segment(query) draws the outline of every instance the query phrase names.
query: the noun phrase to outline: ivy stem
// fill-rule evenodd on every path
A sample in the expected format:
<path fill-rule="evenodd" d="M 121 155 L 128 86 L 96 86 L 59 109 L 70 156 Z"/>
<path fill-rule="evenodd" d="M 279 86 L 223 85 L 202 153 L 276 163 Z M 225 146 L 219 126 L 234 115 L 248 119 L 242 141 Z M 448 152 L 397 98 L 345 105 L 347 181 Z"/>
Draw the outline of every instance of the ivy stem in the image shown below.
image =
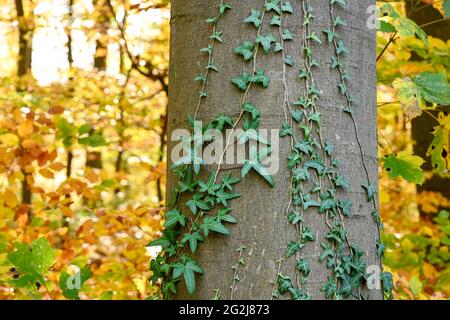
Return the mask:
<path fill-rule="evenodd" d="M 216 40 L 215 38 L 212 38 L 210 44 L 211 51 L 208 55 L 208 66 L 212 63 L 214 46 L 215 46 Z M 195 111 L 194 115 L 194 119 L 197 119 L 197 116 L 202 103 L 205 97 L 201 94 L 198 101 Z M 205 73 L 205 78 L 202 85 L 201 91 L 202 93 L 205 91 L 210 70 L 208 67 Z M 216 21 L 213 25 L 212 33 L 213 35 L 216 33 L 217 29 L 217 25 L 220 19 L 221 15 L 220 10 L 218 16 L 216 16 Z M 221 0 L 219 6 L 223 6 L 224 2 L 225 1 Z"/>
<path fill-rule="evenodd" d="M 237 119 L 233 124 L 231 131 L 227 139 L 226 144 L 219 160 L 218 166 L 215 172 L 214 181 L 215 183 L 217 180 L 217 178 L 222 166 L 225 155 L 227 151 L 231 144 L 231 140 L 233 137 L 233 133 L 241 120 L 245 112 L 244 110 L 241 110 Z M 259 43 L 257 43 L 255 49 L 253 56 L 253 61 L 252 76 L 256 71 L 257 56 L 259 49 Z M 246 101 L 249 92 L 253 84 L 250 82 L 243 95 L 240 103 L 241 107 Z M 261 21 L 257 31 L 256 38 L 260 35 L 264 20 L 265 16 L 265 10 L 261 15 Z"/>

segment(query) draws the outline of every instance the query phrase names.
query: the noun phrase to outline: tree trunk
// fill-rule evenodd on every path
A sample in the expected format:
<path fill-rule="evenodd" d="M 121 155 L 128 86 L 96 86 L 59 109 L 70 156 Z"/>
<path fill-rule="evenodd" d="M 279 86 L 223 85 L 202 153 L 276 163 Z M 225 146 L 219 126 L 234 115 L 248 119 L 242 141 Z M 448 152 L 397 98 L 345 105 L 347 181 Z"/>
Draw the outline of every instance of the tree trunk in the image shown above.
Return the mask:
<path fill-rule="evenodd" d="M 69 77 L 69 83 L 72 84 L 73 80 L 72 72 L 73 62 L 74 62 L 73 57 L 72 31 L 73 19 L 73 0 L 68 0 L 68 16 L 67 39 L 67 48 L 68 52 L 67 55 L 68 59 L 70 76 Z M 70 179 L 72 172 L 73 152 L 70 146 L 67 150 L 67 160 L 66 175 L 66 179 Z M 74 93 L 74 89 L 72 85 L 71 84 L 69 91 L 72 95 Z"/>
<path fill-rule="evenodd" d="M 17 70 L 17 76 L 19 77 L 19 81 L 18 90 L 23 92 L 25 89 L 23 82 L 23 77 L 27 75 L 31 71 L 32 61 L 32 40 L 33 30 L 29 30 L 28 23 L 25 19 L 25 15 L 24 8 L 22 0 L 15 0 L 16 13 L 18 22 L 19 30 L 19 50 Z M 32 194 L 26 178 L 27 174 L 22 170 L 25 177 L 22 183 L 22 204 L 29 205 L 31 204 Z"/>
<path fill-rule="evenodd" d="M 260 177 L 253 173 L 246 176 L 233 190 L 242 196 L 230 203 L 238 223 L 231 227 L 231 236 L 211 235 L 200 246 L 194 257 L 206 271 L 197 281 L 197 288 L 193 299 L 212 299 L 217 288 L 222 299 L 271 299 L 274 286 L 272 282 L 280 271 L 289 274 L 295 269 L 295 260 L 286 260 L 279 271 L 279 259 L 283 257 L 288 242 L 299 237 L 294 227 L 288 224 L 285 211 L 290 198 L 291 171 L 287 167 L 286 159 L 292 150 L 289 139 L 281 138 L 279 150 L 280 166 L 278 173 L 274 175 L 275 188 L 271 189 Z M 322 45 L 314 45 L 314 57 L 321 65 L 313 71 L 321 93 L 318 105 L 322 118 L 322 133 L 326 141 L 333 143 L 336 157 L 340 163 L 340 172 L 346 179 L 350 186 L 345 196 L 353 201 L 352 215 L 345 219 L 349 237 L 364 252 L 367 265 L 380 265 L 375 244 L 379 237 L 378 229 L 371 215 L 372 205 L 360 185 L 368 183 L 351 118 L 342 109 L 344 102 L 338 90 L 339 77 L 337 71 L 329 69 L 334 48 L 326 42 L 322 30 L 331 26 L 329 0 L 309 1 L 314 9 L 313 31 L 322 39 Z M 171 5 L 171 15 L 170 94 L 168 116 L 168 168 L 171 167 L 170 153 L 177 142 L 172 141 L 171 135 L 176 128 L 187 128 L 187 116 L 195 114 L 199 85 L 193 81 L 197 74 L 204 71 L 205 57 L 198 50 L 207 46 L 212 28 L 204 20 L 216 15 L 219 1 L 201 0 L 172 0 Z M 368 6 L 376 4 L 374 0 L 351 0 L 349 9 L 336 8 L 336 13 L 349 24 L 338 32 L 350 52 L 343 60 L 351 77 L 350 90 L 358 102 L 354 111 L 372 185 L 377 185 L 376 77 L 375 50 L 375 30 L 369 30 L 366 24 Z M 236 117 L 241 111 L 240 99 L 242 95 L 230 81 L 250 67 L 232 53 L 243 41 L 254 41 L 256 34 L 254 26 L 242 23 L 254 8 L 262 12 L 264 0 L 228 0 L 232 7 L 219 22 L 217 31 L 223 31 L 224 42 L 216 45 L 213 55 L 221 72 L 210 75 L 207 86 L 208 95 L 199 114 L 200 120 L 210 121 L 221 113 Z M 283 63 L 279 54 L 259 54 L 257 58 L 257 69 L 262 68 L 272 81 L 267 89 L 253 88 L 248 95 L 248 100 L 261 110 L 261 129 L 280 129 L 285 121 L 283 106 L 283 76 L 288 84 L 287 91 L 293 102 L 304 93 L 304 84 L 298 77 L 300 67 L 303 63 L 302 47 L 304 31 L 303 26 L 302 1 L 291 1 L 295 14 L 283 14 L 283 25 L 293 33 L 293 40 L 285 43 L 286 54 L 292 55 L 294 66 L 283 73 Z M 321 290 L 331 272 L 318 260 L 322 252 L 321 245 L 328 231 L 323 215 L 318 214 L 317 210 L 305 215 L 305 222 L 316 234 L 316 241 L 302 249 L 302 254 L 311 263 L 311 273 L 305 285 L 306 291 L 315 299 L 324 299 L 324 294 Z M 239 279 L 230 295 L 230 287 L 234 281 L 235 272 L 231 267 L 237 263 L 239 256 L 237 249 L 242 245 L 246 247 L 243 256 L 245 264 L 238 272 Z M 273 33 L 278 40 L 278 28 L 269 25 L 274 12 L 266 12 L 267 17 L 260 34 Z M 177 176 L 168 169 L 168 190 L 177 186 Z M 382 299 L 381 290 L 367 290 L 369 299 Z M 189 298 L 181 281 L 176 299 Z M 241 167 L 237 165 L 225 168 L 227 172 L 233 172 L 233 176 L 240 176 Z"/>
<path fill-rule="evenodd" d="M 31 69 L 32 59 L 32 30 L 29 29 L 28 24 L 25 20 L 24 6 L 22 0 L 15 0 L 16 11 L 17 17 L 19 24 L 19 47 L 18 66 L 17 73 L 19 77 L 26 75 Z"/>
<path fill-rule="evenodd" d="M 423 113 L 422 115 L 412 120 L 412 137 L 416 143 L 414 145 L 414 154 L 418 155 L 427 160 L 423 166 L 423 170 L 432 171 L 431 160 L 426 154 L 429 146 L 434 138 L 431 132 L 436 125 L 436 121 L 431 118 L 429 114 Z M 412 9 L 412 4 L 407 1 L 406 7 L 409 18 L 419 25 L 423 25 L 435 21 L 444 19 L 439 10 L 430 5 L 423 4 L 423 7 L 419 7 L 415 10 Z M 429 191 L 438 192 L 444 195 L 445 197 L 450 198 L 450 189 L 448 186 L 450 182 L 449 178 L 443 177 L 437 174 L 435 174 L 424 182 L 421 186 L 417 186 L 418 191 Z M 424 31 L 429 35 L 447 42 L 450 38 L 450 21 L 444 21 L 429 25 L 424 27 Z M 412 59 L 417 60 L 422 60 L 419 56 L 414 54 Z M 436 117 L 438 112 L 432 112 Z M 443 110 L 448 106 L 442 106 Z"/>

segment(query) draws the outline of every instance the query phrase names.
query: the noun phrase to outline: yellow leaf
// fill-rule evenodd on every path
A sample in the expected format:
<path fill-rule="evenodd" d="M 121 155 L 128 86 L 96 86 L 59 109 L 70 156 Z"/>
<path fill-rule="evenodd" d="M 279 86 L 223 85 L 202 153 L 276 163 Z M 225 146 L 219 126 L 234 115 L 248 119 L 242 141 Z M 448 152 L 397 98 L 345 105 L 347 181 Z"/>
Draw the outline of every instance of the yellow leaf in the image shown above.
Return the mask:
<path fill-rule="evenodd" d="M 14 208 L 17 206 L 18 200 L 15 192 L 14 192 L 10 189 L 8 187 L 5 191 L 4 198 L 4 202 L 6 205 L 7 206 L 13 209 Z"/>
<path fill-rule="evenodd" d="M 433 230 L 429 227 L 427 226 L 423 226 L 421 229 L 422 233 L 428 236 L 432 237 L 434 233 L 433 234 Z"/>
<path fill-rule="evenodd" d="M 437 272 L 433 265 L 429 263 L 425 262 L 424 263 L 423 268 L 423 272 L 425 276 L 425 277 L 429 278 L 433 278 L 435 277 Z"/>
<path fill-rule="evenodd" d="M 3 144 L 11 147 L 16 146 L 19 144 L 19 138 L 17 135 L 10 133 L 5 133 L 7 134 L 0 135 L 0 142 Z"/>

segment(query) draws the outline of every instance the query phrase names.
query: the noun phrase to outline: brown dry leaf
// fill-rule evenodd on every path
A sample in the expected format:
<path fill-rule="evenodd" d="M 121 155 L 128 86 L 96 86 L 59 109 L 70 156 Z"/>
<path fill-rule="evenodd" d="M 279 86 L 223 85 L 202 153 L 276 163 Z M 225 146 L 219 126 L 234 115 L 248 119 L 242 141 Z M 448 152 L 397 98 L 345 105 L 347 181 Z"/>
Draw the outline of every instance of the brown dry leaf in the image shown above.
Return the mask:
<path fill-rule="evenodd" d="M 64 107 L 58 106 L 54 106 L 49 109 L 48 113 L 54 115 L 61 114 L 65 111 Z"/>
<path fill-rule="evenodd" d="M 99 179 L 97 174 L 91 169 L 90 168 L 86 168 L 85 172 L 85 176 L 88 180 L 88 181 L 92 183 L 96 183 L 98 180 Z"/>
<path fill-rule="evenodd" d="M 56 162 L 52 164 L 51 163 L 50 168 L 54 171 L 60 171 L 66 168 L 66 167 L 63 163 L 59 162 Z"/>

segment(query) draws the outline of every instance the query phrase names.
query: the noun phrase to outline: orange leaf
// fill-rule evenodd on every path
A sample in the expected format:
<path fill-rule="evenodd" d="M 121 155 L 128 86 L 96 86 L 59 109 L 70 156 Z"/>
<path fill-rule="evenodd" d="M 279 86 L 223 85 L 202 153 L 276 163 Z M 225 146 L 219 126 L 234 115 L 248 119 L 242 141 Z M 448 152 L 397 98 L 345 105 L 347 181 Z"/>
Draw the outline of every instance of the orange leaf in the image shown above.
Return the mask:
<path fill-rule="evenodd" d="M 98 177 L 96 173 L 91 169 L 86 167 L 85 176 L 89 181 L 89 182 L 94 183 L 98 181 Z"/>
<path fill-rule="evenodd" d="M 18 128 L 18 133 L 20 137 L 26 137 L 32 134 L 34 130 L 33 121 L 29 119 L 20 124 Z"/>
<path fill-rule="evenodd" d="M 63 212 L 64 216 L 68 217 L 72 217 L 74 214 L 72 210 L 68 207 L 61 207 L 61 211 Z"/>
<path fill-rule="evenodd" d="M 64 169 L 65 167 L 66 166 L 62 163 L 60 162 L 56 162 L 52 164 L 51 163 L 50 168 L 55 171 L 60 171 Z"/>
<path fill-rule="evenodd" d="M 41 175 L 46 178 L 51 179 L 55 178 L 54 177 L 54 176 L 53 172 L 46 168 L 39 170 L 40 175 Z"/>

